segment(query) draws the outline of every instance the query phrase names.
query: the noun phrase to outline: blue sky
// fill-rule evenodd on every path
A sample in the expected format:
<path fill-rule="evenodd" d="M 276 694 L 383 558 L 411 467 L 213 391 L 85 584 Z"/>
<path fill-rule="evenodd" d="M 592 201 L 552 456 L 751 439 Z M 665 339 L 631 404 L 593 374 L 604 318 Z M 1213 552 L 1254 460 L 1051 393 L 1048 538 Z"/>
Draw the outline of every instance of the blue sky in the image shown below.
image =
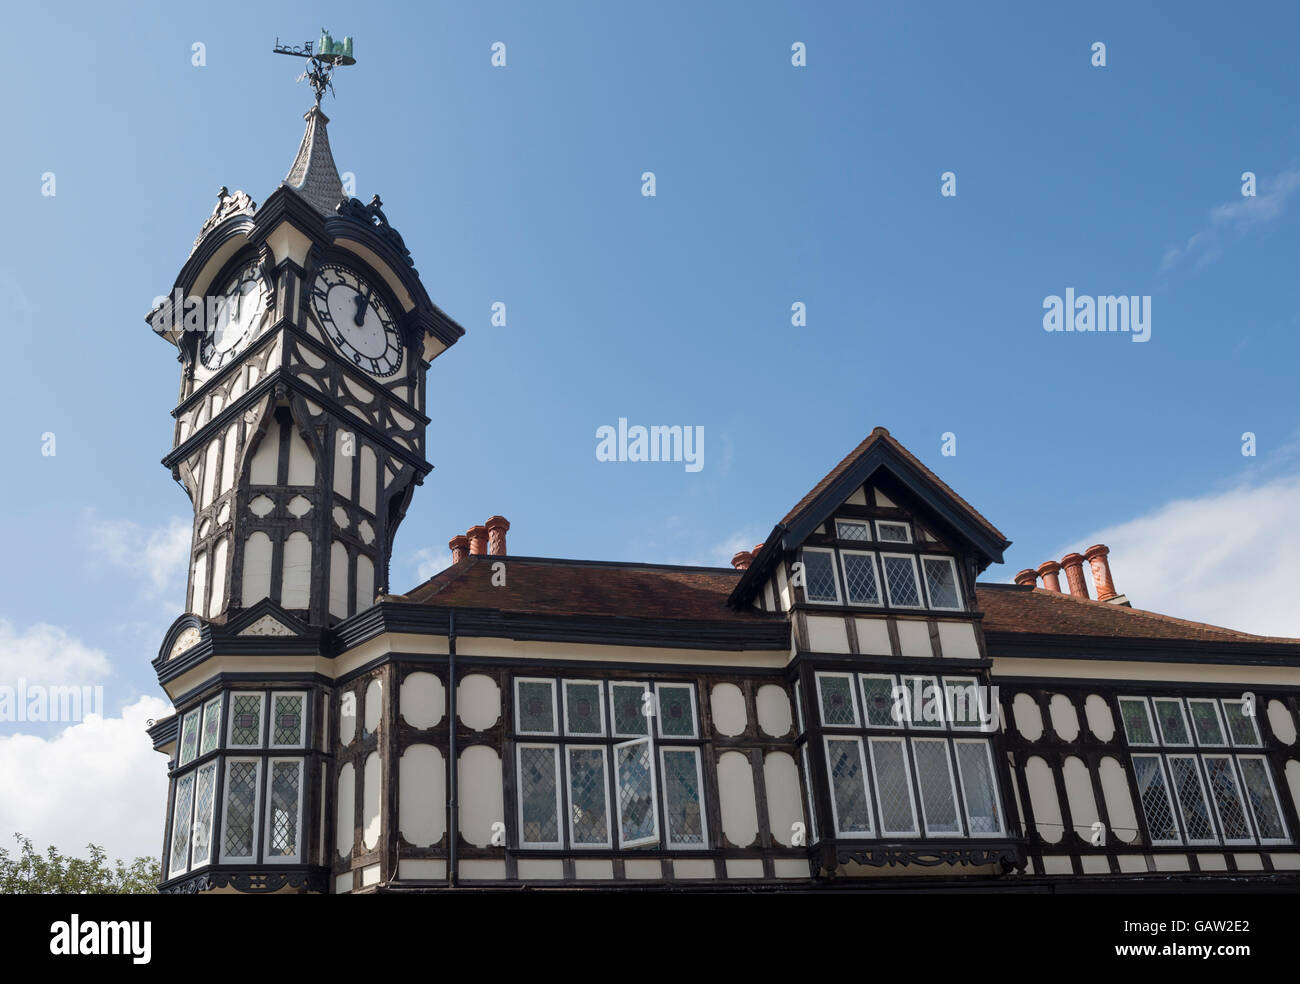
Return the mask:
<path fill-rule="evenodd" d="M 363 200 L 380 193 L 434 300 L 468 331 L 429 371 L 429 476 L 398 535 L 391 584 L 400 591 L 441 565 L 448 538 L 498 512 L 511 519 L 511 553 L 715 565 L 762 538 L 791 505 L 874 426 L 882 424 L 1015 541 L 995 581 L 1113 531 L 1112 570 L 1135 604 L 1255 631 L 1300 633 L 1289 604 L 1294 552 L 1275 549 L 1296 517 L 1296 253 L 1300 147 L 1294 55 L 1297 12 L 1287 5 L 1089 4 L 1072 12 L 1036 4 L 316 4 L 256 3 L 193 12 L 172 4 L 139 5 L 126 14 L 89 4 L 28 5 L 9 11 L 1 182 L 7 202 L 0 271 L 7 351 L 0 363 L 1 537 L 9 560 L 0 571 L 0 671 L 35 676 L 47 642 L 105 685 L 109 713 L 160 694 L 148 663 L 183 602 L 189 503 L 158 462 L 170 447 L 179 365 L 143 321 L 154 296 L 167 292 L 222 184 L 264 200 L 288 171 L 311 99 L 297 60 L 271 55 L 272 41 L 353 35 L 358 65 L 341 70 L 326 105 L 335 157 Z M 1152 296 L 1152 340 L 1043 332 L 1043 298 L 1066 291 Z M 703 426 L 706 467 L 597 462 L 595 430 L 618 421 Z M 1288 590 L 1251 608 L 1214 606 L 1225 570 Z M 1251 527 L 1238 555 L 1203 560 L 1233 523 Z M 1256 172 L 1259 196 L 1242 198 L 1241 173 Z M 940 196 L 942 172 L 957 174 L 957 197 Z M 508 305 L 505 328 L 488 323 L 494 301 Z M 807 304 L 807 327 L 790 325 L 793 302 Z M 807 45 L 807 67 L 791 66 L 792 43 Z M 940 456 L 943 433 L 957 434 L 957 456 Z M 506 43 L 507 67 L 489 64 L 495 41 Z M 1092 42 L 1106 44 L 1106 67 L 1090 65 Z M 1244 431 L 1257 435 L 1257 457 L 1240 454 Z M 640 194 L 645 170 L 656 173 L 657 197 Z M 41 455 L 43 433 L 56 434 L 57 455 Z M 41 195 L 43 173 L 55 173 L 56 196 Z M 205 45 L 206 66 L 191 65 L 193 43 Z"/>

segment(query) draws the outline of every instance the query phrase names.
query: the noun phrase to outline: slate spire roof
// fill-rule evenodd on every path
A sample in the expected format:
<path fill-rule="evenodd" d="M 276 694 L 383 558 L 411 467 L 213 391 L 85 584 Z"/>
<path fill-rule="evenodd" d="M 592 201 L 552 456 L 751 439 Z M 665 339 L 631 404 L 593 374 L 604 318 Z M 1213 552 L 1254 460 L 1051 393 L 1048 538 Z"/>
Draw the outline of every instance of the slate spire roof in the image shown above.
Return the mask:
<path fill-rule="evenodd" d="M 304 115 L 307 125 L 295 161 L 282 184 L 296 192 L 325 217 L 336 215 L 337 206 L 347 198 L 330 149 L 326 126 L 329 120 L 317 104 Z"/>

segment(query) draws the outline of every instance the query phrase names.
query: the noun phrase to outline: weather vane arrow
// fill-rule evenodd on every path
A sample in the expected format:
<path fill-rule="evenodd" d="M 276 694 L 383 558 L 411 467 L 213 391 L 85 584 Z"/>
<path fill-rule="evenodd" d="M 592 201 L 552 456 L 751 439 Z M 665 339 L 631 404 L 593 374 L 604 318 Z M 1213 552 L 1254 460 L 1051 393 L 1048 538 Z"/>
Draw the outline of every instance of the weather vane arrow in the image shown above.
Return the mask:
<path fill-rule="evenodd" d="M 340 41 L 335 41 L 327 30 L 322 27 L 322 34 L 317 42 L 308 41 L 299 46 L 282 44 L 277 37 L 273 51 L 275 53 L 305 58 L 309 60 L 308 66 L 296 81 L 308 80 L 315 93 L 316 107 L 320 107 L 321 98 L 326 91 L 333 92 L 332 74 L 335 67 L 355 64 L 352 37 L 345 37 Z"/>

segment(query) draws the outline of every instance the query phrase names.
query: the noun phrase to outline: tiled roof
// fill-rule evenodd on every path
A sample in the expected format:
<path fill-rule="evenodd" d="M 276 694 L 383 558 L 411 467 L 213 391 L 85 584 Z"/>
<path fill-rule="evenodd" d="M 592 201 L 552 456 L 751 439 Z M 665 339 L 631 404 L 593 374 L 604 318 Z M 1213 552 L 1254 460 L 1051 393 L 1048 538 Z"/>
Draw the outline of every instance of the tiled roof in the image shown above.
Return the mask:
<path fill-rule="evenodd" d="M 856 460 L 878 442 L 883 442 L 897 452 L 916 468 L 928 479 L 969 513 L 971 518 L 1000 540 L 1007 539 L 998 529 L 913 455 L 883 427 L 876 427 L 866 438 L 811 489 L 781 520 L 781 524 L 789 524 L 841 475 L 850 469 Z"/>
<path fill-rule="evenodd" d="M 514 613 L 657 618 L 751 623 L 782 617 L 752 609 L 738 611 L 725 603 L 741 574 L 738 570 L 478 555 L 468 557 L 395 600 L 433 605 L 488 609 Z M 980 584 L 976 602 L 984 614 L 983 627 L 986 633 L 1076 637 L 1300 644 L 1298 639 L 1260 636 L 1130 608 L 1017 585 Z M 506 585 L 492 585 L 493 563 L 505 560 Z"/>

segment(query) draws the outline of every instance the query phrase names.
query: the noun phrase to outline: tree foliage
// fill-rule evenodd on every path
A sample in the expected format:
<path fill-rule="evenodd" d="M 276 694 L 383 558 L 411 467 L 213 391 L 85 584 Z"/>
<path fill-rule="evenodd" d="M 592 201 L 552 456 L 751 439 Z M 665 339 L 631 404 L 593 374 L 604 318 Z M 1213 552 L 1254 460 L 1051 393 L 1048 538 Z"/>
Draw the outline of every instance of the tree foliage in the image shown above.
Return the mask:
<path fill-rule="evenodd" d="M 14 834 L 19 847 L 16 855 L 5 848 L 0 848 L 0 894 L 153 894 L 160 879 L 159 859 L 138 857 L 128 864 L 119 859 L 110 863 L 105 849 L 91 843 L 87 847 L 89 858 L 69 857 L 62 855 L 51 845 L 44 854 L 37 853 L 30 839 L 20 834 Z"/>

